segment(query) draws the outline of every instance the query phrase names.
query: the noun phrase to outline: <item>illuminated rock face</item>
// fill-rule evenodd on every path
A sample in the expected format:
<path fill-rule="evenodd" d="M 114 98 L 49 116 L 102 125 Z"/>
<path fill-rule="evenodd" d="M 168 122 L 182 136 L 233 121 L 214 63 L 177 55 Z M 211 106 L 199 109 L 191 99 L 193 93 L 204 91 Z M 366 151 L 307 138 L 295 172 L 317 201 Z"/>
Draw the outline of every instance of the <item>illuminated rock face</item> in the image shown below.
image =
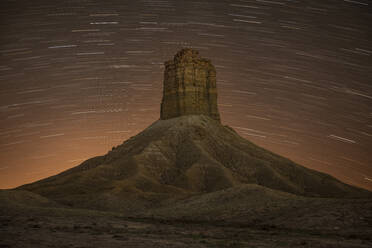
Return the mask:
<path fill-rule="evenodd" d="M 198 51 L 191 49 L 183 49 L 175 55 L 173 60 L 165 62 L 165 66 L 163 92 L 163 97 L 161 105 L 161 119 L 168 119 L 185 115 L 205 115 L 220 122 L 220 117 L 217 106 L 216 72 L 215 69 L 210 60 L 200 57 Z"/>

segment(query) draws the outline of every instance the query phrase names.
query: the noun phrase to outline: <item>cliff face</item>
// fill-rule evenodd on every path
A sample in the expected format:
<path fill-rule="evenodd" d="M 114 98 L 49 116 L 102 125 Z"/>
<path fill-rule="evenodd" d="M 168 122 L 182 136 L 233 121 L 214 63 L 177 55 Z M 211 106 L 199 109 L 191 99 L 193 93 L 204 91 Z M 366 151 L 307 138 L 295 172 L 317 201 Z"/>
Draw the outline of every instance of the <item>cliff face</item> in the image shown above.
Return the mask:
<path fill-rule="evenodd" d="M 163 97 L 161 105 L 161 119 L 168 119 L 185 115 L 198 115 L 202 114 L 210 117 L 213 119 L 220 121 L 220 117 L 217 106 L 216 72 L 216 71 L 210 60 L 200 57 L 198 51 L 191 49 L 183 49 L 175 55 L 173 60 L 165 62 L 165 66 L 163 92 Z"/>

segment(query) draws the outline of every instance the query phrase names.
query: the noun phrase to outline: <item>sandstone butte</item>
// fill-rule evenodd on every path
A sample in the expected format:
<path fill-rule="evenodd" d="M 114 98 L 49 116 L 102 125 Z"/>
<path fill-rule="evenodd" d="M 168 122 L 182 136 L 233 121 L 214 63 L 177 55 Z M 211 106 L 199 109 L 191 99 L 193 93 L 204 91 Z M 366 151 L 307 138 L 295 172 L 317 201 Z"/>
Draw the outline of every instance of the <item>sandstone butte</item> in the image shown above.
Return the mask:
<path fill-rule="evenodd" d="M 184 48 L 177 53 L 172 60 L 165 62 L 164 80 L 163 89 L 163 96 L 161 106 L 161 119 L 163 120 L 186 115 L 205 115 L 215 120 L 220 121 L 220 117 L 217 104 L 216 71 L 210 60 L 201 57 L 198 51 L 188 48 Z"/>
<path fill-rule="evenodd" d="M 230 127 L 221 124 L 217 106 L 216 77 L 215 70 L 210 61 L 202 58 L 193 49 L 184 49 L 177 53 L 173 60 L 166 62 L 164 85 L 164 93 L 161 109 L 161 117 L 144 130 L 111 150 L 107 154 L 89 159 L 79 165 L 54 176 L 16 188 L 20 196 L 28 204 L 31 199 L 42 199 L 37 204 L 56 203 L 63 207 L 118 212 L 131 216 L 164 216 L 164 218 L 179 218 L 190 217 L 218 219 L 222 216 L 254 217 L 256 212 L 264 211 L 269 204 L 271 211 L 262 214 L 261 218 L 266 219 L 266 213 L 276 218 L 283 213 L 291 213 L 294 203 L 299 209 L 316 199 L 325 198 L 371 198 L 371 192 L 345 184 L 329 175 L 306 168 L 256 145 L 242 137 Z M 12 194 L 2 196 L 0 192 L 0 211 L 2 207 L 1 198 L 10 199 Z M 230 208 L 232 212 L 223 212 Z"/>

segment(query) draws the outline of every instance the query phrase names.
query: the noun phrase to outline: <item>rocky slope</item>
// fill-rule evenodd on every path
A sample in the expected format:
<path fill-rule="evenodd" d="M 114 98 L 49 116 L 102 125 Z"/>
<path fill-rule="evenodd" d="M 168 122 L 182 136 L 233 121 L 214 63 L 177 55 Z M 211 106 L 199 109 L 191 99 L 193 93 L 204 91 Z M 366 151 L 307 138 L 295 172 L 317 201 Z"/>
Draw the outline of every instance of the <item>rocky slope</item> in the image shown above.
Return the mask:
<path fill-rule="evenodd" d="M 289 160 L 259 147 L 239 136 L 233 129 L 222 125 L 217 121 L 202 115 L 189 115 L 165 120 L 158 120 L 142 132 L 128 140 L 105 155 L 88 160 L 76 167 L 57 175 L 32 184 L 22 186 L 21 189 L 30 191 L 64 205 L 82 208 L 91 208 L 103 210 L 123 211 L 127 213 L 136 213 L 153 208 L 161 207 L 171 200 L 181 200 L 192 196 L 249 184 L 253 184 L 295 195 L 312 197 L 353 198 L 370 196 L 370 192 L 347 185 L 328 175 L 300 166 Z"/>

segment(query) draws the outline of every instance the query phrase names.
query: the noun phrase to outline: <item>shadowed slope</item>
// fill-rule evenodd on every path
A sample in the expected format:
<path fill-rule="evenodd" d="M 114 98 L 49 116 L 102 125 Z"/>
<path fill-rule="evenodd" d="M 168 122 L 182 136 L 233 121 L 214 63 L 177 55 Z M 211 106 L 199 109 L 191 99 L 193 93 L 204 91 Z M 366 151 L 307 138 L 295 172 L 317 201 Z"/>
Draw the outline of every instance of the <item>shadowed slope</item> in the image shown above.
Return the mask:
<path fill-rule="evenodd" d="M 170 199 L 183 199 L 197 194 L 216 191 L 245 184 L 257 184 L 268 188 L 303 196 L 320 197 L 368 197 L 370 192 L 347 185 L 328 175 L 305 168 L 255 145 L 239 136 L 234 130 L 206 116 L 200 115 L 191 115 L 165 120 L 158 120 L 142 132 L 115 148 L 106 155 L 90 159 L 75 167 L 60 174 L 19 188 L 34 192 L 62 204 L 77 207 L 130 212 L 160 207 Z"/>

